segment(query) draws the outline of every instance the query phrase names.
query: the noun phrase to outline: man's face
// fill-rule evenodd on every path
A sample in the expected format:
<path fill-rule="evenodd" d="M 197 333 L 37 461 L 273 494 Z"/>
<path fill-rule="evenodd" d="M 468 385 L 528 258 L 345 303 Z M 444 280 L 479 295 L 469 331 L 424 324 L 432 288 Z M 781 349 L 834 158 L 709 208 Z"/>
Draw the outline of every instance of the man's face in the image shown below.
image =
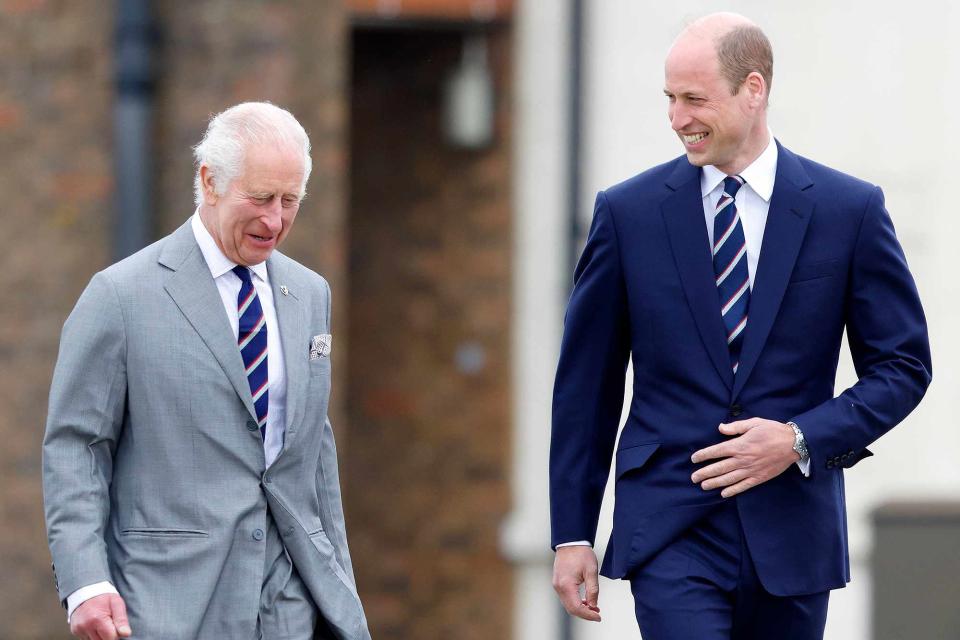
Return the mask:
<path fill-rule="evenodd" d="M 251 146 L 247 151 L 242 174 L 231 182 L 222 196 L 209 193 L 208 182 L 211 178 L 206 167 L 201 168 L 205 205 L 201 212 L 201 219 L 226 257 L 239 264 L 249 266 L 263 262 L 286 237 L 296 217 L 302 196 L 301 185 L 304 173 L 303 155 L 300 151 L 265 145 Z"/>
<path fill-rule="evenodd" d="M 671 125 L 683 144 L 689 161 L 696 166 L 714 165 L 729 174 L 742 170 L 755 157 L 747 157 L 755 151 L 751 133 L 756 131 L 757 112 L 755 103 L 745 85 L 736 95 L 731 95 L 729 83 L 722 77 L 713 43 L 707 39 L 687 37 L 678 41 L 668 55 L 665 67 L 665 93 L 669 99 L 668 114 Z"/>

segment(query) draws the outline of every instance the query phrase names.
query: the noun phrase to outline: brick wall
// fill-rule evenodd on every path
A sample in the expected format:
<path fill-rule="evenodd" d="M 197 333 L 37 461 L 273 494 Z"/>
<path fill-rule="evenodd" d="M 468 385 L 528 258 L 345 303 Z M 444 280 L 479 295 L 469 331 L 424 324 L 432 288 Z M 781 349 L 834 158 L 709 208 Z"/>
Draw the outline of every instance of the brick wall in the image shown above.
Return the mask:
<path fill-rule="evenodd" d="M 480 151 L 458 150 L 445 143 L 441 131 L 441 84 L 460 58 L 462 36 L 455 32 L 364 30 L 355 33 L 351 109 L 351 188 L 349 221 L 351 290 L 348 400 L 351 445 L 347 453 L 348 521 L 358 580 L 374 638 L 481 640 L 509 638 L 512 574 L 498 551 L 498 528 L 508 509 L 510 417 L 509 396 L 510 243 L 508 93 L 508 34 L 498 30 L 491 45 L 498 94 L 497 135 L 491 148 Z"/>
<path fill-rule="evenodd" d="M 0 148 L 3 158 L 0 172 L 1 212 L 6 238 L 0 257 L 0 287 L 4 292 L 4 303 L 0 307 L 0 404 L 5 408 L 0 414 L 0 510 L 0 554 L 4 573 L 0 586 L 0 638 L 53 638 L 67 636 L 63 613 L 55 595 L 43 523 L 40 481 L 40 450 L 48 390 L 62 322 L 92 273 L 104 264 L 109 254 L 108 224 L 111 213 L 112 171 L 109 144 L 111 136 L 111 14 L 94 1 L 58 2 L 35 0 L 0 1 Z"/>

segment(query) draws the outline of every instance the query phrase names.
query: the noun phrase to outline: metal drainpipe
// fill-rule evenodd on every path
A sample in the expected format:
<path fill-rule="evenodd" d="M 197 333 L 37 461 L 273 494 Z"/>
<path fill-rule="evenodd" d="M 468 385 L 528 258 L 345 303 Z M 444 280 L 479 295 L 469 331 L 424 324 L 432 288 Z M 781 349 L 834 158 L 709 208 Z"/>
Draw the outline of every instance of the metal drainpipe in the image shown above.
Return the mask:
<path fill-rule="evenodd" d="M 571 0 L 570 9 L 570 59 L 568 121 L 568 176 L 567 195 L 568 241 L 566 249 L 568 282 L 572 287 L 572 276 L 578 259 L 582 230 L 580 211 L 581 203 L 581 183 L 582 107 L 583 22 L 585 15 L 585 8 L 583 0 Z M 573 621 L 561 605 L 560 640 L 573 640 Z"/>
<path fill-rule="evenodd" d="M 113 258 L 119 260 L 137 251 L 148 243 L 152 234 L 153 218 L 151 208 L 151 195 L 153 172 L 152 126 L 153 100 L 155 85 L 153 52 L 157 37 L 157 28 L 153 19 L 149 0 L 117 0 L 115 38 L 116 95 L 114 109 L 115 207 L 115 222 L 113 232 Z"/>
<path fill-rule="evenodd" d="M 577 262 L 583 230 L 580 216 L 581 200 L 582 105 L 583 24 L 585 16 L 585 5 L 583 0 L 571 0 L 570 19 L 570 60 L 568 158 L 568 245 L 567 250 L 570 279 L 572 283 L 572 275 Z"/>

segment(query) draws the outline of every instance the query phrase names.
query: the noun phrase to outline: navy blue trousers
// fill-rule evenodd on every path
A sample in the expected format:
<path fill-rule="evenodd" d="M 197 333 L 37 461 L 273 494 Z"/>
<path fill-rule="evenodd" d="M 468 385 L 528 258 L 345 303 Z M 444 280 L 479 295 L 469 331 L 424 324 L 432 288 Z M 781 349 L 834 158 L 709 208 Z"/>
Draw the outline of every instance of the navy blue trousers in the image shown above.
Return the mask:
<path fill-rule="evenodd" d="M 826 618 L 829 592 L 790 597 L 773 596 L 764 589 L 758 577 L 746 545 L 735 502 L 732 498 L 672 543 L 630 577 L 637 618 L 643 640 L 822 640 Z"/>

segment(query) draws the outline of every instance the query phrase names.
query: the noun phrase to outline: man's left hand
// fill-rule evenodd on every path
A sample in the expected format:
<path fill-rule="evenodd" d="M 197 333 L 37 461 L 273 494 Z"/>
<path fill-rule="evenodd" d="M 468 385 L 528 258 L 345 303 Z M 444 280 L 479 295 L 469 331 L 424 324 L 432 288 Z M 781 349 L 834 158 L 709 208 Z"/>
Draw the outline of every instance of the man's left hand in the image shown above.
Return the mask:
<path fill-rule="evenodd" d="M 732 497 L 779 475 L 800 458 L 799 454 L 793 450 L 794 430 L 787 424 L 760 418 L 752 418 L 745 420 L 719 425 L 719 430 L 725 435 L 735 437 L 727 441 L 699 450 L 692 455 L 691 460 L 695 464 L 711 460 L 717 461 L 696 471 L 691 478 L 694 483 L 699 483 L 705 491 L 723 487 L 721 494 L 724 498 Z"/>

